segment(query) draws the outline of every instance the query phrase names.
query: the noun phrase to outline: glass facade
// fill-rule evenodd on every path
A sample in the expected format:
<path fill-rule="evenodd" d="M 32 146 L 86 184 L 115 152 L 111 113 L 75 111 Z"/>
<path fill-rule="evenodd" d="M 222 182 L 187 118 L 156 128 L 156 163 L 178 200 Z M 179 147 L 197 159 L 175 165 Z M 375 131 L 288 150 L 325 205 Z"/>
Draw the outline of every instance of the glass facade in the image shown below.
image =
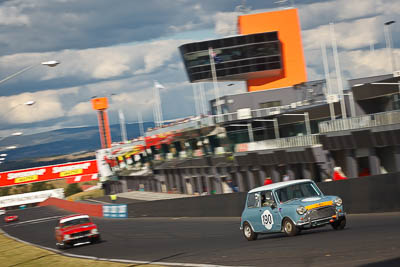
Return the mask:
<path fill-rule="evenodd" d="M 179 47 L 183 59 L 190 82 L 203 81 L 212 80 L 209 52 L 208 51 L 209 47 L 212 47 L 215 54 L 214 58 L 217 77 L 220 80 L 242 80 L 246 79 L 246 74 L 262 72 L 264 77 L 269 75 L 265 71 L 274 71 L 275 76 L 277 71 L 282 70 L 281 50 L 280 43 L 277 32 L 268 32 L 262 33 L 236 36 L 227 38 L 186 44 Z"/>

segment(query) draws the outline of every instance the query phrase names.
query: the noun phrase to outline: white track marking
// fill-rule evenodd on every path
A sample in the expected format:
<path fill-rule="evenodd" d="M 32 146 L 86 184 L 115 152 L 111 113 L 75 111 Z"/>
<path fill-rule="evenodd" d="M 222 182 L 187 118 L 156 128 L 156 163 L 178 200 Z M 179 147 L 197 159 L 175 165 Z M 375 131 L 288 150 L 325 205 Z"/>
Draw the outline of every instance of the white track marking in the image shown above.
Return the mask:
<path fill-rule="evenodd" d="M 32 220 L 18 222 L 6 225 L 3 226 L 12 226 L 28 224 L 32 224 L 39 223 L 43 222 L 57 219 L 66 216 L 64 215 L 60 216 L 55 216 L 43 218 Z"/>
<path fill-rule="evenodd" d="M 94 257 L 90 256 L 86 256 L 68 253 L 62 252 L 56 249 L 46 247 L 31 243 L 12 236 L 11 236 L 0 229 L 0 233 L 2 233 L 6 236 L 19 242 L 37 247 L 51 251 L 61 255 L 78 258 L 94 260 L 115 262 L 135 264 L 152 264 L 170 266 L 176 266 L 199 267 L 243 267 L 241 266 L 236 266 L 220 265 L 206 264 L 184 263 L 161 262 L 141 261 L 128 260 L 118 259 L 111 259 Z M 242 266 L 245 267 L 251 267 L 249 266 Z"/>

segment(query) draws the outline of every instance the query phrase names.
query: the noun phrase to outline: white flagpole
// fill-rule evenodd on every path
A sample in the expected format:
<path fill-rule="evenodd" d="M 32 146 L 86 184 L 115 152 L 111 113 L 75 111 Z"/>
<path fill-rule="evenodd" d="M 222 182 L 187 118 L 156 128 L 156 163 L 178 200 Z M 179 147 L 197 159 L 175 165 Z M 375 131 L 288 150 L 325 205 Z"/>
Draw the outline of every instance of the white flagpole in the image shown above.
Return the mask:
<path fill-rule="evenodd" d="M 325 42 L 321 40 L 320 45 L 321 45 L 321 49 L 323 62 L 324 72 L 325 72 L 326 86 L 327 89 L 325 93 L 325 97 L 327 98 L 327 96 L 332 94 L 332 89 L 329 71 L 328 61 L 327 57 L 326 48 Z M 331 101 L 329 104 L 331 120 L 335 120 L 335 114 L 334 107 L 334 105 Z"/>
<path fill-rule="evenodd" d="M 343 89 L 343 85 L 341 73 L 337 47 L 336 40 L 335 32 L 333 23 L 330 23 L 331 39 L 333 51 L 337 79 L 338 87 L 339 91 L 341 95 L 341 106 L 342 118 L 347 118 L 344 95 Z"/>
<path fill-rule="evenodd" d="M 204 84 L 202 83 L 200 83 L 200 93 L 201 107 L 202 113 L 203 115 L 207 115 L 208 114 L 207 111 L 207 102 L 204 90 Z"/>
<path fill-rule="evenodd" d="M 219 89 L 218 85 L 216 72 L 214 59 L 213 52 L 213 48 L 211 47 L 209 47 L 209 54 L 211 69 L 213 82 L 216 100 L 216 104 L 217 114 L 215 115 L 219 115 L 222 114 L 221 109 L 220 102 Z M 219 116 L 217 116 L 217 122 L 219 122 Z"/>
<path fill-rule="evenodd" d="M 144 133 L 143 124 L 142 115 L 140 111 L 138 111 L 138 120 L 139 124 L 140 136 L 143 136 L 144 138 Z"/>
<path fill-rule="evenodd" d="M 127 141 L 127 135 L 125 122 L 125 118 L 122 110 L 120 108 L 118 111 L 120 124 L 121 136 L 123 142 L 126 143 Z"/>
<path fill-rule="evenodd" d="M 154 119 L 155 127 L 159 127 L 159 123 L 158 110 L 157 99 L 156 90 L 156 86 L 154 83 L 153 90 L 154 99 L 155 101 L 153 107 L 153 115 Z"/>
<path fill-rule="evenodd" d="M 197 90 L 198 92 L 197 88 L 197 84 L 193 83 L 192 82 L 193 95 L 193 99 L 195 103 L 195 116 L 199 116 L 199 105 Z"/>
<path fill-rule="evenodd" d="M 158 104 L 159 114 L 160 122 L 160 126 L 164 125 L 163 124 L 163 115 L 162 111 L 161 100 L 159 88 L 160 87 L 156 86 L 157 92 Z"/>

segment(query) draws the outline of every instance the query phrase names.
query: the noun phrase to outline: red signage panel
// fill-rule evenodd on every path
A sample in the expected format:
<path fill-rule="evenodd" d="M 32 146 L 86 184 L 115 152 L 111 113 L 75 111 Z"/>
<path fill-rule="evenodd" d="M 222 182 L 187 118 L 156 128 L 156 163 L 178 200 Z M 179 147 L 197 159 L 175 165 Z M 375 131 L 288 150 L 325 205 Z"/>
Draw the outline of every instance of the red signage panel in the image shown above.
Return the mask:
<path fill-rule="evenodd" d="M 0 187 L 7 186 L 11 186 L 30 183 L 37 182 L 47 181 L 57 179 L 67 178 L 75 176 L 81 176 L 97 174 L 98 172 L 96 160 L 88 160 L 90 161 L 85 161 L 54 165 L 40 167 L 28 169 L 16 170 L 5 172 L 0 172 Z"/>

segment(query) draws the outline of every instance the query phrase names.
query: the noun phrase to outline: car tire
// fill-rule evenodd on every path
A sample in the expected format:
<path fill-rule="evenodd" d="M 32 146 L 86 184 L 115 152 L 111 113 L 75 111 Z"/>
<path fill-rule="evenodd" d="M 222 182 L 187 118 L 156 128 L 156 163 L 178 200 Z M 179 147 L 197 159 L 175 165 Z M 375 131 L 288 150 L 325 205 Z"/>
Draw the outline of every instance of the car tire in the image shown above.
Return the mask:
<path fill-rule="evenodd" d="M 93 238 L 92 242 L 91 243 L 95 244 L 96 243 L 100 243 L 101 241 L 101 236 L 100 235 L 97 237 Z"/>
<path fill-rule="evenodd" d="M 67 248 L 67 245 L 63 242 L 61 243 L 56 243 L 56 247 L 61 250 L 63 250 Z"/>
<path fill-rule="evenodd" d="M 346 219 L 345 217 L 341 219 L 340 220 L 335 222 L 331 224 L 332 228 L 336 230 L 343 230 L 345 228 L 346 224 Z"/>
<path fill-rule="evenodd" d="M 245 237 L 248 241 L 252 241 L 257 239 L 257 233 L 255 233 L 249 223 L 245 222 L 243 225 L 243 233 Z"/>
<path fill-rule="evenodd" d="M 298 234 L 299 232 L 299 230 L 295 224 L 290 219 L 286 218 L 283 222 L 283 225 L 282 225 L 284 233 L 288 236 L 294 236 Z"/>

